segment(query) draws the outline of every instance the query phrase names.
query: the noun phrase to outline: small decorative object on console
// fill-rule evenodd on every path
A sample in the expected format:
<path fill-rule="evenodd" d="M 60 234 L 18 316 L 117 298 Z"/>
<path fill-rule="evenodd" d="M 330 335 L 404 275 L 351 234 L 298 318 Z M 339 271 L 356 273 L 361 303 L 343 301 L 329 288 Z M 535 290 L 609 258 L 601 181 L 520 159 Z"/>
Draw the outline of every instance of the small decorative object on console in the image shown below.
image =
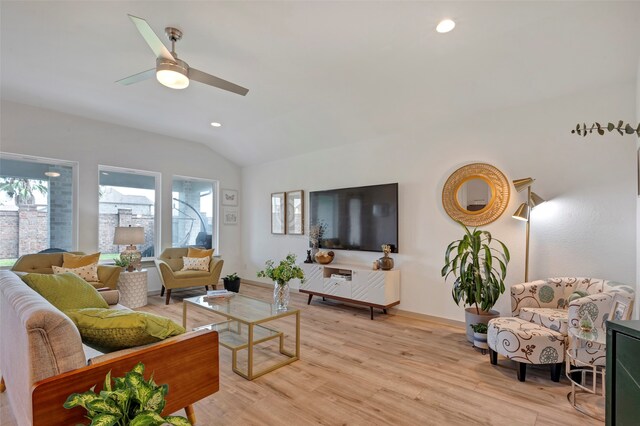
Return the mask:
<path fill-rule="evenodd" d="M 315 254 L 315 258 L 317 262 L 317 263 L 324 264 L 328 264 L 332 262 L 334 258 L 335 255 L 333 251 L 319 251 L 319 252 Z"/>
<path fill-rule="evenodd" d="M 387 244 L 383 244 L 381 247 L 384 254 L 384 256 L 378 259 L 378 264 L 381 270 L 389 270 L 393 269 L 394 265 L 394 260 L 388 256 L 391 251 L 391 246 Z"/>
<path fill-rule="evenodd" d="M 309 243 L 312 248 L 311 253 L 311 258 L 314 259 L 316 254 L 319 250 L 320 242 L 322 239 L 327 227 L 327 224 L 323 222 L 311 225 L 309 229 Z"/>
<path fill-rule="evenodd" d="M 304 262 L 305 263 L 313 263 L 313 261 L 311 257 L 311 250 L 307 250 L 307 257 Z"/>

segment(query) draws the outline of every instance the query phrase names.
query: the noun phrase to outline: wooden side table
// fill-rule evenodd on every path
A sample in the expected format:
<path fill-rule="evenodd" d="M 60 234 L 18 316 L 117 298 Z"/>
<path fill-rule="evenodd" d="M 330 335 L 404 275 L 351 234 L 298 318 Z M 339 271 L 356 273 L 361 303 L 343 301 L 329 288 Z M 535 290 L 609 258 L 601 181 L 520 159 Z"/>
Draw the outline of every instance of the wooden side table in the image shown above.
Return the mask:
<path fill-rule="evenodd" d="M 117 288 L 120 292 L 120 304 L 132 309 L 147 305 L 147 294 L 148 290 L 147 273 L 147 269 L 141 269 L 143 270 L 130 272 L 123 271 L 120 275 Z"/>

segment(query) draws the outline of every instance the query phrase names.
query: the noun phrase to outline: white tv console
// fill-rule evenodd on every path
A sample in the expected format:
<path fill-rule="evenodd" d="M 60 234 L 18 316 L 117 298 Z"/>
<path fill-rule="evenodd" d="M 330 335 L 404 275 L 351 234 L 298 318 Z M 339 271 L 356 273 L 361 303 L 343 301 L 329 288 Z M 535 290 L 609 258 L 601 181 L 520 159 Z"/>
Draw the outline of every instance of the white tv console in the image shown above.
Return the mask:
<path fill-rule="evenodd" d="M 372 320 L 373 320 L 373 308 L 382 309 L 385 314 L 387 308 L 400 304 L 400 271 L 396 269 L 387 271 L 379 270 L 374 270 L 369 267 L 337 264 L 329 264 L 325 265 L 316 263 L 308 264 L 300 264 L 305 273 L 305 282 L 300 285 L 299 291 L 309 295 L 308 304 L 310 304 L 314 295 L 360 305 L 369 306 Z M 339 274 L 343 277 L 335 277 Z"/>

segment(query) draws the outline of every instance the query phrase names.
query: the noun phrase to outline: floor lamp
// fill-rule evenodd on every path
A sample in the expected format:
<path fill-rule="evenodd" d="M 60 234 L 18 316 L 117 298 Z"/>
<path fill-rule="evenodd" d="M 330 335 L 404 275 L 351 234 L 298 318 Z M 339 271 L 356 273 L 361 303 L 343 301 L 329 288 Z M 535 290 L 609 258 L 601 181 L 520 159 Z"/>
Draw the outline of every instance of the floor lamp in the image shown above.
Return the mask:
<path fill-rule="evenodd" d="M 521 204 L 512 216 L 515 219 L 527 222 L 526 223 L 526 243 L 525 266 L 525 282 L 528 282 L 529 256 L 530 223 L 530 215 L 532 210 L 538 205 L 545 202 L 545 200 L 530 189 L 535 179 L 528 177 L 529 178 L 517 179 L 513 181 L 514 186 L 517 191 L 520 192 L 527 188 L 527 201 Z"/>

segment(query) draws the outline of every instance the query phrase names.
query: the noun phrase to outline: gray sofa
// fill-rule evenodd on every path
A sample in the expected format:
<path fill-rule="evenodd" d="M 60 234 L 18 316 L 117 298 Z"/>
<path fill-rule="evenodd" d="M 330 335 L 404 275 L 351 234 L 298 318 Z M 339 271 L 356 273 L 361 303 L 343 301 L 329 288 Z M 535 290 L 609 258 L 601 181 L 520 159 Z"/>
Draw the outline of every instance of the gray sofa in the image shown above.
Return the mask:
<path fill-rule="evenodd" d="M 195 420 L 191 404 L 217 391 L 219 387 L 218 354 L 218 336 L 216 332 L 190 332 L 156 343 L 137 348 L 102 354 L 84 345 L 77 328 L 69 318 L 28 286 L 13 272 L 0 270 L 0 374 L 4 383 L 13 415 L 20 425 L 51 424 L 51 419 L 56 419 L 56 424 L 77 424 L 86 420 L 81 409 L 65 410 L 62 406 L 68 395 L 75 392 L 84 392 L 97 383 L 99 387 L 110 369 L 115 377 L 129 370 L 138 362 L 144 362 L 148 374 L 153 372 L 157 383 L 167 383 L 170 389 L 164 413 L 171 413 L 185 407 L 191 419 Z M 117 304 L 118 294 L 117 289 L 101 293 L 112 309 L 128 309 Z M 173 383 L 176 390 L 171 392 Z"/>

